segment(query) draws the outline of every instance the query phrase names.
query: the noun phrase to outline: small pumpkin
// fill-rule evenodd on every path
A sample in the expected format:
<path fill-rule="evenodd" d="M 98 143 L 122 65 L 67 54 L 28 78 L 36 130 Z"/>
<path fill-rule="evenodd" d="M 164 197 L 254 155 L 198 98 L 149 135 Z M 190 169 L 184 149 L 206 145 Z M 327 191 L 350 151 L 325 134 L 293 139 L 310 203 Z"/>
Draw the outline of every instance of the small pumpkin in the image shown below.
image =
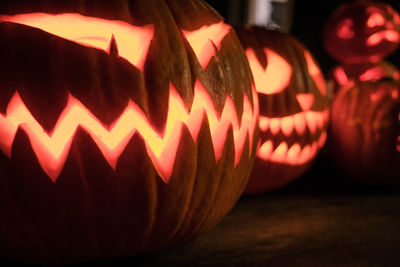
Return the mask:
<path fill-rule="evenodd" d="M 245 49 L 253 75 L 260 105 L 260 142 L 256 160 L 252 175 L 245 191 L 248 194 L 264 192 L 281 187 L 298 177 L 308 168 L 325 142 L 329 111 L 325 80 L 315 60 L 308 49 L 294 37 L 276 30 L 271 30 L 256 26 L 235 29 Z"/>
<path fill-rule="evenodd" d="M 0 79 L 1 83 L 0 112 L 0 258 L 46 263 L 63 263 L 81 260 L 135 255 L 188 241 L 214 226 L 234 205 L 244 189 L 254 160 L 258 135 L 257 119 L 258 113 L 257 98 L 253 97 L 252 76 L 242 47 L 235 34 L 219 15 L 201 0 L 148 0 L 144 1 L 70 1 L 64 4 L 53 1 L 35 1 L 0 2 Z"/>
<path fill-rule="evenodd" d="M 377 185 L 400 185 L 400 95 L 399 82 L 393 80 L 387 79 L 374 82 L 370 81 L 364 82 L 352 80 L 338 90 L 332 105 L 331 120 L 329 132 L 329 149 L 334 162 L 346 173 L 351 177 L 361 182 Z"/>
<path fill-rule="evenodd" d="M 340 62 L 346 64 L 357 64 L 367 62 L 378 62 L 396 50 L 399 44 L 400 38 L 400 16 L 390 5 L 379 1 L 359 0 L 344 3 L 336 9 L 328 19 L 324 28 L 323 35 L 323 42 L 327 52 L 334 58 Z"/>

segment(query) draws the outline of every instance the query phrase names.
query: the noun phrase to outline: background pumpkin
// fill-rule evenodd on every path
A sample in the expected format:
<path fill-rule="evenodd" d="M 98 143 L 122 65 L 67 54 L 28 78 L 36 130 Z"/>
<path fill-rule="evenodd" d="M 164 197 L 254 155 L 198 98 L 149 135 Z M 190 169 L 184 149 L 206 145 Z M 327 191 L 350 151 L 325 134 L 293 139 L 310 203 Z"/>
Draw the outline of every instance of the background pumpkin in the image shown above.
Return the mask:
<path fill-rule="evenodd" d="M 326 22 L 323 32 L 323 40 L 325 48 L 328 54 L 337 60 L 344 64 L 357 64 L 367 62 L 377 62 L 388 56 L 398 48 L 400 37 L 400 16 L 389 4 L 378 1 L 359 0 L 355 1 L 345 2 L 334 11 Z"/>
<path fill-rule="evenodd" d="M 283 33 L 276 30 L 270 30 L 260 27 L 255 26 L 244 28 L 235 28 L 240 40 L 244 46 L 254 78 L 260 106 L 260 145 L 252 174 L 245 191 L 248 194 L 264 192 L 281 187 L 298 177 L 309 167 L 320 148 L 324 145 L 326 138 L 326 130 L 329 114 L 326 87 L 323 75 L 311 54 L 298 40 L 288 34 Z"/>
<path fill-rule="evenodd" d="M 388 80 L 380 80 L 382 81 L 370 82 L 351 81 L 340 89 L 337 94 L 332 105 L 331 122 L 329 133 L 329 148 L 332 158 L 343 171 L 355 179 L 364 183 L 386 185 L 400 185 L 399 173 L 400 169 L 400 93 L 398 81 Z"/>
<path fill-rule="evenodd" d="M 133 255 L 188 241 L 215 225 L 233 206 L 245 188 L 254 158 L 258 138 L 256 98 L 252 97 L 252 78 L 243 49 L 234 33 L 211 8 L 199 0 L 142 1 L 68 1 L 63 4 L 52 1 L 33 1 L 1 2 L 0 35 L 1 126 L 2 140 L 0 158 L 0 257 L 38 262 L 59 263 L 87 259 Z M 135 106 L 144 124 L 150 124 L 153 132 L 162 134 L 165 130 L 170 110 L 173 115 L 179 106 L 183 115 L 195 108 L 197 88 L 201 92 L 206 106 L 204 112 L 197 112 L 198 134 L 183 122 L 180 135 L 175 135 L 177 128 L 172 128 L 171 140 L 175 138 L 178 145 L 170 174 L 159 166 L 155 166 L 156 161 L 145 134 L 138 131 L 126 140 L 126 146 L 115 155 L 109 155 L 89 126 L 78 127 L 66 144 L 65 160 L 56 168 L 47 166 L 46 156 L 40 157 L 44 146 L 36 142 L 29 124 L 37 124 L 48 135 L 56 130 L 71 102 L 85 111 L 74 119 L 88 116 L 95 121 L 95 126 L 111 129 L 128 106 Z M 133 30 L 150 36 L 147 47 L 133 64 L 123 47 L 127 41 L 119 36 L 94 36 L 100 20 L 102 26 L 112 25 L 111 29 Z M 71 20 L 66 22 L 59 16 L 48 16 L 70 12 L 77 21 L 96 27 L 85 36 L 72 40 L 68 36 L 69 32 L 55 34 L 52 29 L 41 30 L 32 17 L 18 17 L 14 15 L 39 12 L 36 18 L 59 22 L 66 27 L 73 25 Z M 13 111 L 24 106 L 30 113 L 32 122 L 12 125 L 15 132 L 13 136 L 9 127 Z M 213 134 L 208 123 L 222 114 L 230 107 L 231 113 Z M 104 49 L 99 49 L 97 41 L 104 42 L 104 37 L 107 43 Z M 232 126 L 236 114 L 241 124 Z M 174 153 L 166 153 L 164 158 L 173 159 Z M 226 138 L 216 140 L 212 137 L 226 134 Z M 141 49 L 146 43 L 138 37 Z M 236 141 L 241 135 L 243 143 Z M 238 135 L 238 128 L 245 130 Z M 170 102 L 173 94 L 176 102 Z"/>

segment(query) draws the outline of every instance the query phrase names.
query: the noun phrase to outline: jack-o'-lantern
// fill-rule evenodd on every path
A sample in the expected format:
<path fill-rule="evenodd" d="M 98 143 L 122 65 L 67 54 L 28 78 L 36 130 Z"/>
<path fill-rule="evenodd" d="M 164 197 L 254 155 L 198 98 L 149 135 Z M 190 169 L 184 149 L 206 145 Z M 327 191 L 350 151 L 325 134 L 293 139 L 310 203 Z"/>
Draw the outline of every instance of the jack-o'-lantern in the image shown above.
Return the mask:
<path fill-rule="evenodd" d="M 345 85 L 351 81 L 349 80 L 362 81 L 371 81 L 376 82 L 383 79 L 387 79 L 400 80 L 400 73 L 397 67 L 387 61 L 381 61 L 377 63 L 367 62 L 359 64 L 343 65 L 337 66 L 331 71 L 328 83 L 331 88 L 331 91 L 335 92 L 341 87 Z"/>
<path fill-rule="evenodd" d="M 210 7 L 200 0 L 149 0 L 145 1 L 70 1 L 64 4 L 54 1 L 34 1 L 0 2 L 0 78 L 1 84 L 0 113 L 0 258 L 49 263 L 62 263 L 87 259 L 133 255 L 188 241 L 212 227 L 231 209 L 245 188 L 254 159 L 258 140 L 258 107 L 250 69 L 243 49 L 235 34 Z"/>
<path fill-rule="evenodd" d="M 394 51 L 398 46 L 400 39 L 400 16 L 391 6 L 383 2 L 360 0 L 359 1 L 347 2 L 334 11 L 326 23 L 323 34 L 323 39 L 326 50 L 331 56 L 342 63 L 353 64 L 365 62 L 377 62 L 384 58 Z"/>
<path fill-rule="evenodd" d="M 245 49 L 253 75 L 256 89 L 258 93 L 260 109 L 260 142 L 252 175 L 244 193 L 258 193 L 280 188 L 301 175 L 310 165 L 320 149 L 324 145 L 326 138 L 326 130 L 329 114 L 326 86 L 324 77 L 312 55 L 298 40 L 288 34 L 255 26 L 243 28 L 236 28 L 237 33 Z"/>
<path fill-rule="evenodd" d="M 377 185 L 400 185 L 400 93 L 400 82 L 388 79 L 375 82 L 357 82 L 353 80 L 348 83 L 339 90 L 332 105 L 331 118 L 331 122 L 329 132 L 329 149 L 333 159 L 341 169 L 351 177 L 365 183 Z"/>

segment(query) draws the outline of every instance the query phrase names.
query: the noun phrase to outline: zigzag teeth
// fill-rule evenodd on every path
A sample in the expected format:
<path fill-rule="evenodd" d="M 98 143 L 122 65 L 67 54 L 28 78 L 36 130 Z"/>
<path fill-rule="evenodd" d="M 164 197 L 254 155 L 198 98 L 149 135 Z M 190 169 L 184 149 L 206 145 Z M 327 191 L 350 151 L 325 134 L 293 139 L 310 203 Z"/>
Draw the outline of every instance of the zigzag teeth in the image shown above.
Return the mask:
<path fill-rule="evenodd" d="M 195 142 L 205 114 L 209 118 L 212 141 L 216 160 L 221 157 L 225 142 L 228 129 L 232 125 L 235 149 L 235 166 L 239 161 L 247 136 L 250 142 L 249 155 L 251 154 L 252 138 L 257 123 L 258 107 L 255 102 L 253 111 L 246 95 L 244 97 L 244 108 L 240 127 L 236 114 L 235 107 L 232 100 L 228 98 L 223 110 L 221 118 L 217 117 L 212 101 L 202 84 L 197 80 L 195 88 L 195 95 L 191 112 L 186 111 L 182 99 L 171 84 L 169 106 L 174 107 L 173 112 L 168 112 L 165 134 L 162 138 L 151 126 L 143 112 L 134 102 L 130 101 L 123 113 L 114 123 L 112 129 L 107 130 L 87 108 L 75 98 L 70 95 L 67 105 L 61 114 L 51 135 L 45 132 L 41 126 L 32 115 L 16 92 L 9 103 L 6 116 L 0 115 L 0 148 L 7 156 L 11 157 L 12 145 L 18 128 L 24 130 L 29 139 L 40 164 L 46 174 L 55 182 L 61 172 L 70 149 L 73 138 L 78 127 L 83 128 L 93 139 L 110 165 L 115 169 L 119 158 L 129 141 L 136 132 L 142 136 L 145 141 L 148 154 L 160 176 L 167 182 L 171 176 L 183 124 L 186 124 Z"/>
<path fill-rule="evenodd" d="M 311 160 L 315 157 L 318 151 L 325 143 L 327 135 L 325 130 L 323 131 L 320 136 L 318 140 L 306 145 L 302 148 L 299 143 L 295 143 L 291 146 L 289 148 L 287 142 L 283 141 L 274 149 L 274 144 L 272 140 L 268 140 L 262 144 L 259 148 L 257 156 L 263 160 L 273 162 L 291 165 L 294 166 L 301 165 L 305 164 Z"/>
<path fill-rule="evenodd" d="M 263 132 L 270 130 L 271 134 L 275 135 L 281 132 L 286 136 L 290 136 L 293 132 L 294 129 L 298 135 L 303 135 L 307 128 L 311 134 L 315 134 L 319 130 L 323 130 L 325 124 L 328 120 L 329 115 L 329 111 L 316 112 L 314 111 L 305 111 L 291 115 L 280 118 L 272 118 L 264 116 L 260 116 L 259 123 L 260 130 Z"/>

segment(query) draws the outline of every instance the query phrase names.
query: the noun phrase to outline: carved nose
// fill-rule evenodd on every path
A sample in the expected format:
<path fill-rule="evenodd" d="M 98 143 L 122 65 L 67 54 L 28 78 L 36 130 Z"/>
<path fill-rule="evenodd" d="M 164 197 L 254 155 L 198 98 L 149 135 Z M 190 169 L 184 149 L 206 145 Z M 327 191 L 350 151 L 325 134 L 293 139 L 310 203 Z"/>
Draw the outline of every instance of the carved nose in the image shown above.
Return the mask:
<path fill-rule="evenodd" d="M 302 109 L 302 110 L 306 111 L 310 110 L 313 104 L 314 100 L 314 95 L 311 93 L 303 93 L 301 94 L 297 94 L 296 96 L 297 100 L 300 105 Z"/>

